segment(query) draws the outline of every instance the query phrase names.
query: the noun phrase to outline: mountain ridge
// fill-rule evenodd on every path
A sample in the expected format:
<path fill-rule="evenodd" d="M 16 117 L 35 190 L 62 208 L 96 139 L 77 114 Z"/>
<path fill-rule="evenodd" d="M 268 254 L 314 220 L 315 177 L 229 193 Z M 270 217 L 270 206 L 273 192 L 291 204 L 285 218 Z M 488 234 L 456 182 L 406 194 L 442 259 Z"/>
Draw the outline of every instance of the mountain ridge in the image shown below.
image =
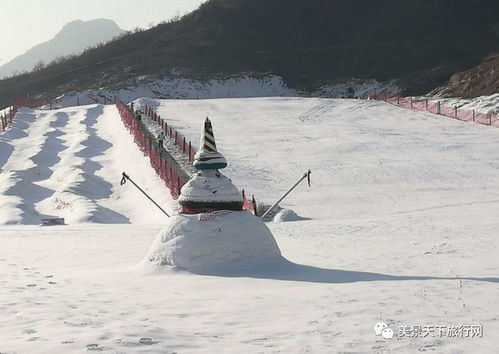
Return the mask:
<path fill-rule="evenodd" d="M 47 64 L 55 59 L 69 55 L 81 53 L 86 48 L 108 41 L 122 33 L 123 31 L 114 21 L 102 18 L 88 21 L 76 20 L 65 24 L 62 28 L 52 39 L 36 45 L 31 48 L 22 54 L 12 59 L 8 62 L 0 66 L 0 77 L 10 75 L 16 72 L 29 71 L 33 69 L 39 63 Z"/>
<path fill-rule="evenodd" d="M 178 21 L 161 24 L 148 30 L 135 32 L 41 71 L 9 80 L 0 81 L 0 102 L 4 95 L 22 94 L 26 92 L 53 97 L 69 91 L 115 87 L 125 87 L 130 80 L 145 75 L 163 77 L 174 71 L 189 79 L 205 80 L 224 75 L 269 73 L 283 78 L 289 87 L 305 91 L 313 91 L 326 84 L 353 79 L 374 79 L 380 82 L 393 80 L 409 94 L 423 94 L 447 82 L 453 74 L 478 64 L 483 58 L 499 49 L 499 21 L 494 14 L 499 12 L 499 2 L 491 0 L 436 0 L 432 1 L 408 0 L 402 3 L 397 0 L 326 0 L 210 0 Z"/>

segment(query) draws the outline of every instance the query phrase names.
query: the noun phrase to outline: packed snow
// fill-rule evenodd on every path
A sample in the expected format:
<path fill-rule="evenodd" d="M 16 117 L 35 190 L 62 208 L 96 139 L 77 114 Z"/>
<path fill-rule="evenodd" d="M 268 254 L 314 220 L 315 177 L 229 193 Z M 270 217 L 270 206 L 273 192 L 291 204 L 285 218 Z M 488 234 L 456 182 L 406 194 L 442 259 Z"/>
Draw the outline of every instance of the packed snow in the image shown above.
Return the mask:
<path fill-rule="evenodd" d="M 0 227 L 0 312 L 0 353 L 75 353 L 99 351 L 105 353 L 276 353 L 401 353 L 424 352 L 449 353 L 496 353 L 499 346 L 498 270 L 499 186 L 499 129 L 404 109 L 376 101 L 277 97 L 273 98 L 195 100 L 157 100 L 154 105 L 162 117 L 192 141 L 196 141 L 205 115 L 214 123 L 218 150 L 224 153 L 230 164 L 224 172 L 236 185 L 266 204 L 274 202 L 307 170 L 312 169 L 312 187 L 302 184 L 280 204 L 305 219 L 266 224 L 276 241 L 277 250 L 268 245 L 261 252 L 278 251 L 289 261 L 272 268 L 261 269 L 224 267 L 224 257 L 236 257 L 232 249 L 241 241 L 252 247 L 266 245 L 245 232 L 244 224 L 227 242 L 202 254 L 214 253 L 222 266 L 208 276 L 157 265 L 153 270 L 141 263 L 160 233 L 170 222 L 130 185 L 118 186 L 124 169 L 178 220 L 189 217 L 175 215 L 175 203 L 121 123 L 114 106 L 93 105 L 55 110 L 22 110 L 8 131 L 0 135 L 0 213 L 3 224 L 20 224 Z M 456 338 L 434 332 L 412 337 L 399 335 L 401 326 L 483 326 L 483 338 Z M 43 228 L 33 225 L 41 215 L 65 216 L 69 225 Z M 209 239 L 200 237 L 204 230 L 194 239 L 180 238 L 175 232 L 166 242 L 189 242 L 195 251 Z M 373 326 L 382 321 L 395 333 L 391 340 L 375 334 Z M 72 213 L 56 207 L 53 197 L 60 195 L 74 207 Z M 104 225 L 100 222 L 112 213 L 110 221 L 122 224 Z M 172 259 L 164 252 L 157 260 Z"/>
<path fill-rule="evenodd" d="M 259 97 L 295 97 L 307 95 L 311 97 L 360 97 L 373 92 L 387 92 L 398 93 L 400 89 L 393 80 L 384 82 L 380 82 L 372 79 L 368 80 L 352 79 L 333 84 L 327 84 L 307 93 L 289 87 L 280 76 L 272 75 L 255 75 L 243 74 L 226 77 L 208 79 L 203 81 L 184 78 L 176 72 L 172 75 L 162 78 L 142 76 L 129 83 L 128 87 L 116 89 L 93 89 L 80 92 L 70 92 L 56 98 L 52 102 L 52 107 L 63 107 L 99 103 L 105 104 L 113 101 L 115 96 L 125 102 L 129 102 L 147 97 L 154 98 L 187 99 L 230 98 Z"/>

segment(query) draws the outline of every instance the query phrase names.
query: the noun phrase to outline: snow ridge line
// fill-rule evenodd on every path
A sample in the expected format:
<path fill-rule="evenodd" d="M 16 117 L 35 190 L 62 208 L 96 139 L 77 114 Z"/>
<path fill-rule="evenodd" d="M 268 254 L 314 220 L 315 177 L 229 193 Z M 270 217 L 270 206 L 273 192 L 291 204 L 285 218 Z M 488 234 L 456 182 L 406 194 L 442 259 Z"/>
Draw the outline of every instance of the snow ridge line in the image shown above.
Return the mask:
<path fill-rule="evenodd" d="M 499 115 L 481 113 L 474 110 L 468 110 L 460 109 L 456 106 L 450 106 L 444 105 L 439 101 L 434 102 L 427 99 L 416 99 L 412 97 L 401 97 L 396 95 L 385 93 L 373 93 L 375 94 L 363 96 L 362 99 L 369 100 L 374 100 L 386 102 L 402 108 L 418 111 L 427 112 L 467 122 L 472 122 L 499 128 Z"/>
<path fill-rule="evenodd" d="M 190 179 L 189 175 L 168 151 L 160 147 L 154 138 L 142 122 L 136 120 L 134 115 L 124 103 L 116 98 L 115 103 L 124 124 L 134 137 L 134 141 L 144 153 L 145 156 L 149 156 L 151 165 L 159 176 L 165 183 L 174 199 L 179 198 L 181 187 Z"/>
<path fill-rule="evenodd" d="M 125 216 L 103 206 L 101 203 L 112 195 L 112 185 L 99 176 L 98 172 L 103 168 L 102 164 L 98 161 L 98 157 L 103 155 L 106 150 L 110 148 L 110 144 L 99 137 L 95 128 L 99 117 L 103 112 L 103 106 L 96 106 L 87 109 L 83 112 L 73 114 L 70 118 L 66 113 L 66 123 L 61 129 L 63 144 L 65 148 L 58 156 L 60 161 L 53 167 L 51 176 L 44 181 L 43 185 L 54 190 L 53 194 L 39 203 L 38 208 L 47 213 L 57 212 L 58 216 L 64 217 L 68 223 L 108 223 L 111 219 L 115 223 L 129 223 L 129 219 Z"/>
<path fill-rule="evenodd" d="M 0 208 L 9 211 L 0 215 L 0 225 L 27 223 L 34 224 L 39 223 L 39 219 L 36 219 L 30 216 L 36 213 L 35 204 L 54 191 L 52 191 L 39 185 L 45 176 L 50 173 L 49 168 L 43 169 L 36 163 L 47 146 L 47 141 L 50 135 L 57 129 L 53 128 L 47 131 L 46 128 L 50 120 L 50 116 L 42 116 L 32 124 L 26 126 L 26 134 L 17 138 L 20 143 L 20 148 L 14 149 L 3 167 L 3 172 L 0 176 L 0 191 L 2 195 L 0 204 Z M 37 139 L 32 138 L 37 135 Z"/>

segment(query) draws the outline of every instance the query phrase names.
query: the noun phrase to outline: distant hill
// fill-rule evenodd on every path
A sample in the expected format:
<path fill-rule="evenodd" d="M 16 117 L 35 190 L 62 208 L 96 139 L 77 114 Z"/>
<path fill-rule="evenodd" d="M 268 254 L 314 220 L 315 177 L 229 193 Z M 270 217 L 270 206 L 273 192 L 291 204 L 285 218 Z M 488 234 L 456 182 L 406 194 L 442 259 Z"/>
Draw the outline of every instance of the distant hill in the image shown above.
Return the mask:
<path fill-rule="evenodd" d="M 35 46 L 23 54 L 16 57 L 0 67 L 0 77 L 11 75 L 17 72 L 30 71 L 40 62 L 47 64 L 58 57 L 73 54 L 80 54 L 86 47 L 94 46 L 99 43 L 108 41 L 123 32 L 115 22 L 105 19 L 95 19 L 97 20 L 85 21 L 77 20 L 67 24 L 57 33 L 53 39 Z"/>
<path fill-rule="evenodd" d="M 453 74 L 478 64 L 484 57 L 499 49 L 499 1 L 493 0 L 208 0 L 198 9 L 174 22 L 162 24 L 148 30 L 134 33 L 84 53 L 80 56 L 49 67 L 41 71 L 0 82 L 0 103 L 7 97 L 27 92 L 53 96 L 72 90 L 126 87 L 131 79 L 144 75 L 163 77 L 173 70 L 184 77 L 200 80 L 242 73 L 268 73 L 282 77 L 292 89 L 313 90 L 323 84 L 351 78 L 386 80 L 395 79 L 407 94 L 421 94 L 447 82 Z"/>
<path fill-rule="evenodd" d="M 490 95 L 499 92 L 499 54 L 495 54 L 487 57 L 478 65 L 462 72 L 457 73 L 452 76 L 447 84 L 442 87 L 437 88 L 433 93 L 446 97 L 462 97 L 471 98 L 484 95 Z"/>

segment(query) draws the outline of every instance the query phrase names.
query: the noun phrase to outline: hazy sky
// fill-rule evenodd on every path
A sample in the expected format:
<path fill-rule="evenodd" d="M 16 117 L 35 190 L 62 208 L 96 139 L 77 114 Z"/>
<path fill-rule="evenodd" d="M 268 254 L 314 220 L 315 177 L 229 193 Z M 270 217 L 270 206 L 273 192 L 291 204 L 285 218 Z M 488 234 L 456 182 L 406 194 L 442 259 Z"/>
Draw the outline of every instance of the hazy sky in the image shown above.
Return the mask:
<path fill-rule="evenodd" d="M 147 28 L 150 23 L 157 24 L 163 20 L 167 20 L 178 13 L 182 15 L 195 9 L 206 0 L 0 0 L 0 65 L 4 64 L 9 60 L 18 55 L 23 53 L 35 45 L 49 40 L 67 23 L 77 19 L 86 20 L 101 18 L 113 19 L 122 29 L 128 30 L 138 27 Z"/>

